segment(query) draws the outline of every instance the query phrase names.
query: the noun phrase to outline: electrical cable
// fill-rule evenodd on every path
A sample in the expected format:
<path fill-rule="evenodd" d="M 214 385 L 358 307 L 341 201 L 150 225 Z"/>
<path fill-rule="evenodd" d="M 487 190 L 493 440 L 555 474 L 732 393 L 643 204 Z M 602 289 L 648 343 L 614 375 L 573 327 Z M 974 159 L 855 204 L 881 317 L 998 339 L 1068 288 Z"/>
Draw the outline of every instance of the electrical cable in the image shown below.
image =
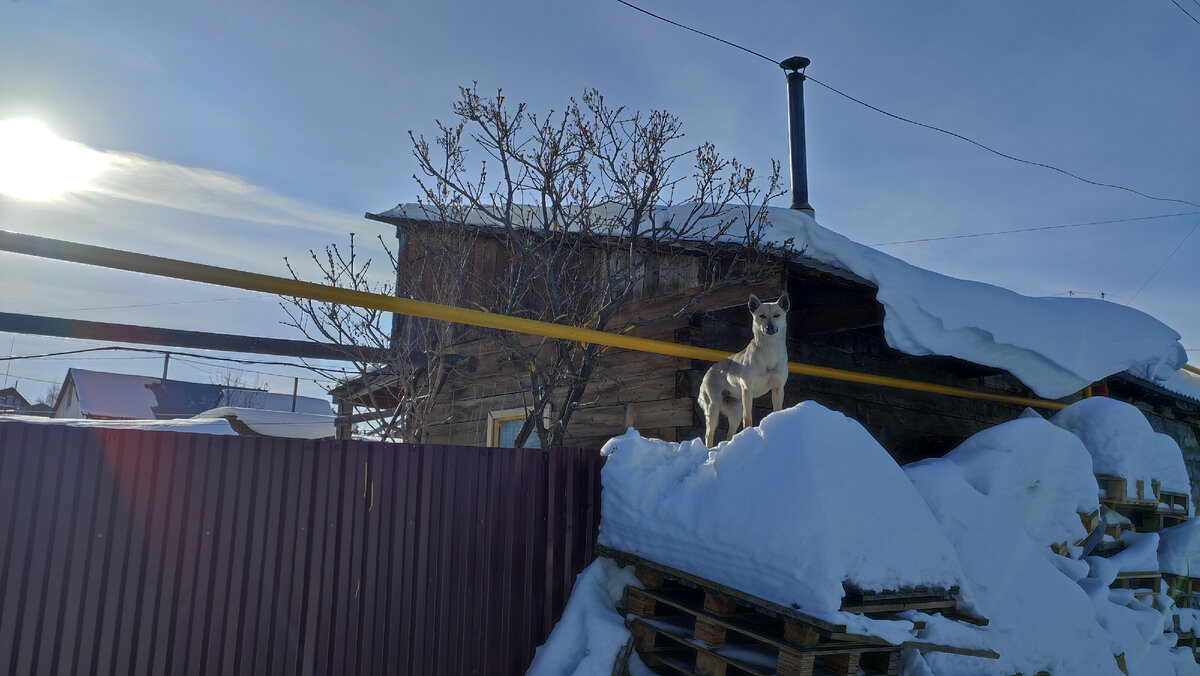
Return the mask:
<path fill-rule="evenodd" d="M 108 306 L 86 307 L 61 310 L 48 310 L 52 313 L 61 313 L 96 310 L 119 309 L 151 307 L 212 302 L 221 302 L 247 300 L 264 300 L 269 298 L 262 296 L 257 296 L 255 297 L 241 297 L 217 299 L 208 299 L 162 302 L 158 303 L 134 304 L 126 305 Z"/>
<path fill-rule="evenodd" d="M 1088 222 L 1084 223 L 1067 224 L 977 233 L 941 236 L 879 243 L 867 245 L 874 247 L 970 238 L 1021 233 L 1107 224 L 1131 222 L 1194 215 L 1200 212 L 1185 212 L 1181 213 Z"/>
<path fill-rule="evenodd" d="M 1171 2 L 1196 23 L 1200 25 L 1200 21 L 1175 0 L 1171 0 Z M 1200 5 L 1200 3 L 1197 4 Z"/>
<path fill-rule="evenodd" d="M 1188 239 L 1193 235 L 1200 226 L 1200 222 L 1197 222 L 1188 233 L 1174 248 L 1150 276 L 1129 299 L 1130 304 L 1141 292 L 1158 274 L 1174 256 Z"/>
<path fill-rule="evenodd" d="M 1173 202 L 1200 207 L 1200 203 L 1172 198 L 1156 197 L 1126 186 L 1095 181 L 1045 163 L 1020 158 L 995 149 L 961 134 L 932 125 L 916 121 L 887 111 L 843 92 L 805 73 L 804 78 L 849 100 L 894 119 L 954 137 L 994 154 L 1012 161 L 1048 169 L 1091 185 L 1122 190 L 1151 200 Z M 619 3 L 667 23 L 718 41 L 778 65 L 780 62 L 748 48 L 647 11 L 624 0 L 615 0 Z"/>

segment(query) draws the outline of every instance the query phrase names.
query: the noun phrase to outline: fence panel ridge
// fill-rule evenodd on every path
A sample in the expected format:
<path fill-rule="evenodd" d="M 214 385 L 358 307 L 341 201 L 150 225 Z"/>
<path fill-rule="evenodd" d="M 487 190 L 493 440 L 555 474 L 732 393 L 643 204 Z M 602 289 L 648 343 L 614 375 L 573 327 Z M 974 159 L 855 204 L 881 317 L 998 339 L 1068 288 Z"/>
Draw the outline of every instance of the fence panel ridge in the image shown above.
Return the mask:
<path fill-rule="evenodd" d="M 517 449 L 238 437 L 76 427 L 0 420 L 0 672 L 37 675 L 68 673 L 190 674 L 399 673 L 480 674 L 522 673 L 562 611 L 576 575 L 591 561 L 598 527 L 601 456 L 591 449 Z"/>

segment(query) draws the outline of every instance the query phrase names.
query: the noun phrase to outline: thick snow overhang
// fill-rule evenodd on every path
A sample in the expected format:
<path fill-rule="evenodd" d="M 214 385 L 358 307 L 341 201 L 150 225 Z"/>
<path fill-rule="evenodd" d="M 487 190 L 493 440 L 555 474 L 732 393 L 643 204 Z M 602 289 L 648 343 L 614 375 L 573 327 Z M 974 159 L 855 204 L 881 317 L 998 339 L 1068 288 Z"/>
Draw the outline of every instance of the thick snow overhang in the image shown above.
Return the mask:
<path fill-rule="evenodd" d="M 990 284 L 954 278 L 919 268 L 822 227 L 808 214 L 797 210 L 769 208 L 769 236 L 774 243 L 789 241 L 800 254 L 794 262 L 804 266 L 820 265 L 878 289 L 875 296 L 884 309 L 884 334 L 889 345 L 907 354 L 947 356 L 1008 371 L 1042 397 L 1056 399 L 1070 395 L 1104 378 L 1124 372 L 1172 390 L 1179 370 L 1188 361 L 1177 332 L 1149 315 L 1129 307 L 1098 299 L 1030 297 Z M 368 214 L 367 218 L 396 225 L 435 222 L 434 214 L 419 205 L 403 204 L 379 214 Z M 498 223 L 479 210 L 465 210 L 457 222 L 473 225 L 494 226 Z M 671 218 L 692 211 L 692 204 L 665 208 L 656 215 Z M 537 222 L 537 210 L 523 208 L 517 212 L 521 222 Z"/>

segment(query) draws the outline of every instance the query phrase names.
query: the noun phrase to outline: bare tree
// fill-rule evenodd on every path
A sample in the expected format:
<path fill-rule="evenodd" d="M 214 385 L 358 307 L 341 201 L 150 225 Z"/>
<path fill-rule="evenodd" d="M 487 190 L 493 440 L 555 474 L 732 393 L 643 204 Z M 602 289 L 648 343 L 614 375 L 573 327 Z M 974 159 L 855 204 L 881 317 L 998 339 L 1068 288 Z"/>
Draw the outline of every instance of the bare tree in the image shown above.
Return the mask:
<path fill-rule="evenodd" d="M 355 403 L 358 410 L 370 412 L 362 420 L 371 436 L 398 441 L 424 442 L 438 392 L 457 363 L 457 355 L 452 354 L 454 327 L 446 323 L 399 317 L 373 309 L 287 297 L 281 305 L 290 318 L 285 324 L 299 329 L 310 340 L 341 345 L 354 369 L 352 375 L 308 363 L 307 367 L 347 389 L 347 399 Z M 353 233 L 346 248 L 331 244 L 321 253 L 309 251 L 322 283 L 362 291 L 456 305 L 462 301 L 449 254 L 438 255 L 439 266 L 430 266 L 421 261 L 407 261 L 402 271 L 396 254 L 381 236 L 378 240 L 396 281 L 375 279 L 371 258 L 362 258 Z M 293 279 L 302 279 L 291 261 L 284 259 Z"/>
<path fill-rule="evenodd" d="M 42 404 L 53 407 L 57 402 L 62 384 L 50 384 L 45 392 L 35 403 Z"/>
<path fill-rule="evenodd" d="M 226 406 L 253 408 L 260 408 L 262 398 L 258 396 L 267 392 L 266 381 L 257 375 L 249 376 L 246 372 L 232 369 L 227 369 L 210 377 L 210 383 L 224 387 L 220 403 Z"/>
<path fill-rule="evenodd" d="M 792 243 L 768 243 L 764 237 L 767 201 L 783 193 L 778 162 L 761 185 L 752 169 L 720 156 L 709 142 L 679 152 L 675 148 L 684 136 L 679 118 L 660 110 L 646 114 L 608 105 L 598 92 L 588 91 L 561 111 L 538 116 L 521 104 L 510 106 L 501 92 L 488 99 L 472 88 L 462 88 L 452 124 L 439 123 L 435 144 L 409 132 L 422 176 L 417 177 L 424 223 L 437 226 L 408 228 L 409 249 L 420 251 L 428 268 L 453 270 L 457 299 L 490 312 L 600 330 L 622 332 L 689 311 L 714 289 L 763 280 Z M 520 445 L 535 432 L 543 446 L 560 445 L 589 384 L 597 377 L 608 347 L 562 340 L 538 339 L 502 331 L 484 331 L 517 364 L 523 365 L 528 415 L 515 443 Z M 678 285 L 692 291 L 671 307 L 636 311 L 646 284 L 674 275 L 694 275 Z M 477 236 L 497 239 L 504 253 L 498 266 L 474 266 L 467 241 Z M 691 174 L 674 175 L 675 163 L 688 156 L 693 160 Z M 467 168 L 473 152 L 484 155 L 475 169 Z"/>

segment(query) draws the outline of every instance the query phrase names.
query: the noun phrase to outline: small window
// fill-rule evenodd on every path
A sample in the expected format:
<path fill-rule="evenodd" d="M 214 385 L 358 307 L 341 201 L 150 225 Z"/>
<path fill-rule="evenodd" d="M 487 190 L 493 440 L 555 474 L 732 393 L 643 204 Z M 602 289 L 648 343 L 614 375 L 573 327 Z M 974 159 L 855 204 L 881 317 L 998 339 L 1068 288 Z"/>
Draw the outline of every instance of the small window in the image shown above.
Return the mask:
<path fill-rule="evenodd" d="M 492 447 L 500 447 L 505 448 L 514 447 L 516 438 L 520 431 L 528 414 L 528 409 L 524 408 L 491 411 L 488 416 L 488 435 L 487 444 Z M 524 445 L 525 448 L 540 448 L 540 443 L 536 433 L 531 433 Z"/>

